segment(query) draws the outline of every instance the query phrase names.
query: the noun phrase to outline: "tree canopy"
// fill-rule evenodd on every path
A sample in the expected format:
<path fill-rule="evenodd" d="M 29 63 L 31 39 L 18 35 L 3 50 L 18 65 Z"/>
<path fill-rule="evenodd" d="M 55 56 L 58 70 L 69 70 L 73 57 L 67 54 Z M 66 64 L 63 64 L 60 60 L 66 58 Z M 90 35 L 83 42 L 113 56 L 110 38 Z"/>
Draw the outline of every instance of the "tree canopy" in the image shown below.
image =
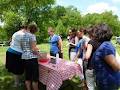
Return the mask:
<path fill-rule="evenodd" d="M 67 34 L 69 28 L 73 27 L 78 29 L 81 27 L 88 27 L 95 24 L 102 23 L 106 23 L 112 28 L 114 35 L 120 35 L 120 21 L 118 20 L 118 16 L 113 14 L 112 11 L 106 11 L 100 14 L 97 13 L 82 15 L 78 9 L 72 6 L 67 7 L 61 6 L 55 6 L 55 0 L 17 0 L 0 0 L 0 20 L 5 23 L 4 24 L 3 28 L 0 28 L 0 30 L 4 31 L 3 36 L 0 32 L 0 38 L 3 38 L 7 40 L 10 38 L 15 31 L 19 30 L 20 25 L 24 24 L 28 24 L 33 22 L 36 23 L 39 29 L 39 31 L 40 32 L 36 33 L 37 37 L 37 39 L 39 43 L 46 39 L 48 36 L 47 32 L 47 28 L 50 26 L 52 26 L 56 29 L 56 33 L 61 35 L 65 38 Z"/>

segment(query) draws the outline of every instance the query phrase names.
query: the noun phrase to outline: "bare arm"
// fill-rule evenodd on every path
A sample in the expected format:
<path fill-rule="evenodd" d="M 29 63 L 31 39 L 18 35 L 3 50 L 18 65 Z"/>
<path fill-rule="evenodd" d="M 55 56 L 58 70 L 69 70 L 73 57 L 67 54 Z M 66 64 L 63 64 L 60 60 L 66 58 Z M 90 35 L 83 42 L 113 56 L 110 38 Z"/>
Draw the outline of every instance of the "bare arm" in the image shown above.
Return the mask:
<path fill-rule="evenodd" d="M 85 55 L 85 60 L 88 60 L 91 56 L 93 47 L 90 43 L 89 45 L 88 43 L 87 48 Z"/>
<path fill-rule="evenodd" d="M 39 49 L 37 46 L 35 41 L 32 41 L 32 42 L 31 46 L 34 53 L 35 54 L 39 55 L 39 51 L 38 53 Z"/>
<path fill-rule="evenodd" d="M 35 51 L 39 51 L 39 48 L 37 46 L 35 41 L 33 41 L 32 44 L 32 50 Z"/>
<path fill-rule="evenodd" d="M 105 60 L 107 64 L 111 66 L 111 68 L 115 71 L 120 71 L 120 65 L 117 61 L 115 57 L 116 56 L 110 55 L 106 55 L 108 56 L 105 56 L 104 60 Z"/>
<path fill-rule="evenodd" d="M 62 39 L 60 38 L 58 42 L 58 46 L 62 54 L 63 51 L 63 48 Z"/>
<path fill-rule="evenodd" d="M 76 46 L 79 41 L 78 37 L 75 37 L 75 43 L 68 43 L 71 45 Z"/>

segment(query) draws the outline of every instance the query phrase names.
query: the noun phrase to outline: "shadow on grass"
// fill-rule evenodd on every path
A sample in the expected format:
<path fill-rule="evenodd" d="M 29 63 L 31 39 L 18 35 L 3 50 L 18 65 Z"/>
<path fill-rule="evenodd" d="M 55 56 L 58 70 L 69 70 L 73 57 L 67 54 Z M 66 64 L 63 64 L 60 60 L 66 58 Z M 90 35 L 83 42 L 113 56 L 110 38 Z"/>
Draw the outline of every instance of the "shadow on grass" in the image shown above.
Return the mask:
<path fill-rule="evenodd" d="M 6 70 L 4 65 L 0 65 L 0 90 L 24 90 L 24 86 L 19 87 L 17 88 L 13 87 L 13 81 L 14 83 L 13 74 L 10 73 Z"/>

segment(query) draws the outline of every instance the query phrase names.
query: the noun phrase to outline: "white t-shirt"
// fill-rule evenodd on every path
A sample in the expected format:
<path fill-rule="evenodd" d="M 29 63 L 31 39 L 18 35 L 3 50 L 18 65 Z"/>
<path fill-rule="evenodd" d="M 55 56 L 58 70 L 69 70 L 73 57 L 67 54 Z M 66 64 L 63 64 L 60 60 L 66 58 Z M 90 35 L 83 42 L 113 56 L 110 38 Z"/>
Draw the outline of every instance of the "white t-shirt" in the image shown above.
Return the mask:
<path fill-rule="evenodd" d="M 22 36 L 23 38 L 24 33 L 21 29 L 20 31 L 15 32 L 12 37 L 12 40 L 10 44 L 10 47 L 14 50 L 22 53 L 21 42 Z"/>
<path fill-rule="evenodd" d="M 82 38 L 88 43 L 90 40 L 90 38 L 84 35 Z"/>

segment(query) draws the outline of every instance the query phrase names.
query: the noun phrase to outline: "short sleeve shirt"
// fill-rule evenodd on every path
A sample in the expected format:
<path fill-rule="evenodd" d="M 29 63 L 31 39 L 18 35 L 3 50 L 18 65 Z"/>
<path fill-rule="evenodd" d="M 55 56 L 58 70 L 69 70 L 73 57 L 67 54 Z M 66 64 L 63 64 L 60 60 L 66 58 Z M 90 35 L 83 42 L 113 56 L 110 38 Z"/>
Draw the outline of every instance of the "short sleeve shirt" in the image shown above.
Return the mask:
<path fill-rule="evenodd" d="M 115 71 L 106 63 L 104 59 L 106 57 L 104 56 L 110 55 L 114 55 L 115 57 L 115 48 L 112 44 L 112 43 L 108 41 L 109 42 L 105 41 L 107 42 L 103 42 L 98 49 L 97 49 L 92 58 L 94 68 L 96 77 L 97 84 L 102 87 L 104 86 L 103 90 L 117 90 L 113 88 L 115 87 L 119 87 L 120 85 L 120 72 Z"/>
<path fill-rule="evenodd" d="M 22 36 L 23 38 L 24 32 L 20 30 L 16 32 L 15 32 L 12 37 L 12 40 L 10 46 L 13 50 L 17 51 L 22 53 L 21 42 Z"/>
<path fill-rule="evenodd" d="M 81 38 L 75 48 L 75 52 L 77 53 L 80 49 L 80 54 L 79 58 L 83 58 L 84 50 L 81 48 L 84 47 L 86 44 L 86 42 L 87 44 L 90 39 L 88 37 L 84 36 L 83 35 L 82 40 Z"/>
<path fill-rule="evenodd" d="M 85 40 L 84 39 L 80 39 L 77 45 L 76 46 L 75 50 L 77 53 L 79 49 L 83 46 L 84 46 L 85 42 Z"/>
<path fill-rule="evenodd" d="M 58 41 L 60 40 L 60 36 L 56 35 L 52 35 L 54 36 L 50 37 L 49 44 L 50 42 L 50 52 L 53 52 L 51 53 L 56 54 L 60 51 L 58 45 Z"/>
<path fill-rule="evenodd" d="M 23 59 L 28 59 L 37 58 L 37 55 L 34 54 L 31 46 L 32 44 L 30 43 L 35 42 L 36 42 L 36 38 L 35 35 L 34 35 L 30 33 L 26 32 L 23 37 L 22 40 L 22 44 L 21 42 L 23 51 L 22 58 Z"/>
<path fill-rule="evenodd" d="M 95 40 L 91 40 L 87 43 L 91 45 L 92 45 L 93 49 L 92 47 L 92 52 L 90 58 L 88 59 L 88 63 L 87 67 L 88 69 L 92 69 L 93 67 L 92 60 L 91 59 L 93 55 L 93 54 L 100 45 L 100 43 Z"/>

